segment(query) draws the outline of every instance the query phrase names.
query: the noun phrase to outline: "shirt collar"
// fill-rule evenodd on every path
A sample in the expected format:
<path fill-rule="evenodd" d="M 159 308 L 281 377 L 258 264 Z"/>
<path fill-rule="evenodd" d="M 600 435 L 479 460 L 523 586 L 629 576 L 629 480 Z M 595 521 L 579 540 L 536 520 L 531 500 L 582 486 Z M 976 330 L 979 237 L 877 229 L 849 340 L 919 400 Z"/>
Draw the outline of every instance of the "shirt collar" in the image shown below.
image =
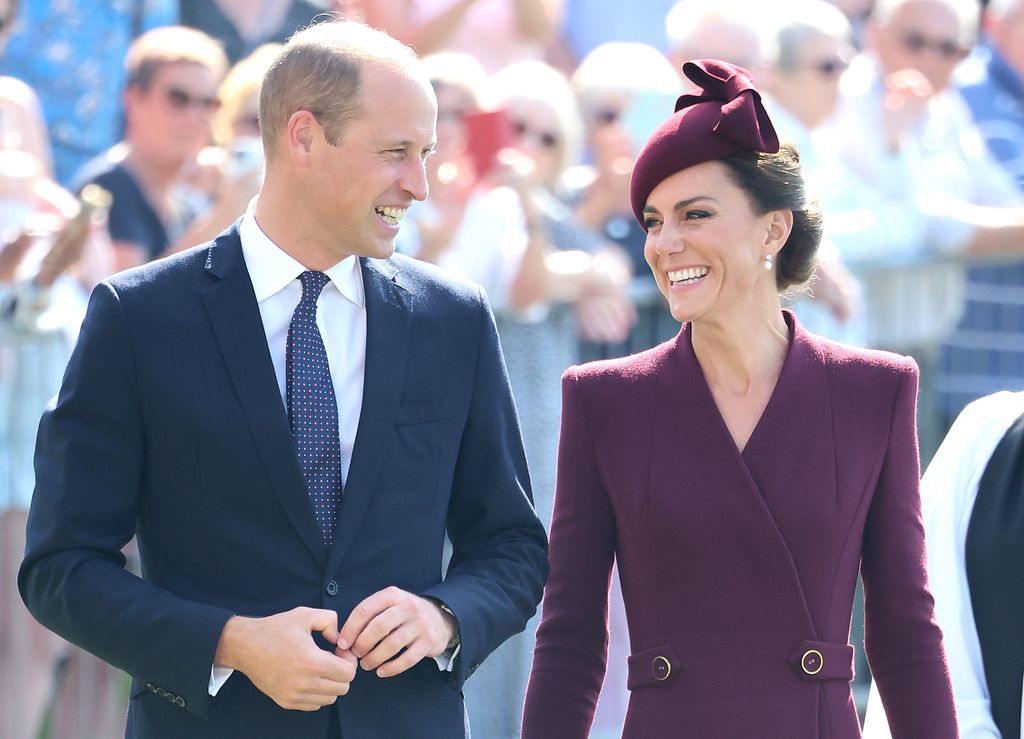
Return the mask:
<path fill-rule="evenodd" d="M 258 225 L 253 212 L 254 200 L 249 206 L 240 223 L 239 230 L 243 255 L 253 286 L 256 299 L 260 303 L 279 292 L 305 271 L 305 267 L 275 244 Z M 324 271 L 340 294 L 358 307 L 364 307 L 364 296 L 359 261 L 355 256 L 349 256 Z"/>

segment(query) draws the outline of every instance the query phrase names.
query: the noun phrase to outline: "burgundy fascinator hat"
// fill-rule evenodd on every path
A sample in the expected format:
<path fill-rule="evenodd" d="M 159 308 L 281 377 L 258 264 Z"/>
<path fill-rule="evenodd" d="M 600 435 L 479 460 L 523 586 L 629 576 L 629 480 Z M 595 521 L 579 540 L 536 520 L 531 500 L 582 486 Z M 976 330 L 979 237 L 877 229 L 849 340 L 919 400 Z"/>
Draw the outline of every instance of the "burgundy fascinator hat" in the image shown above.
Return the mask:
<path fill-rule="evenodd" d="M 779 151 L 779 140 L 747 69 L 718 60 L 706 59 L 686 62 L 683 67 L 684 75 L 700 88 L 696 94 L 684 94 L 677 99 L 675 113 L 651 135 L 640 151 L 635 161 L 630 184 L 631 205 L 636 218 L 643 225 L 643 209 L 652 190 L 662 181 L 676 172 L 703 162 L 721 159 L 732 154 L 744 151 L 773 153 Z"/>

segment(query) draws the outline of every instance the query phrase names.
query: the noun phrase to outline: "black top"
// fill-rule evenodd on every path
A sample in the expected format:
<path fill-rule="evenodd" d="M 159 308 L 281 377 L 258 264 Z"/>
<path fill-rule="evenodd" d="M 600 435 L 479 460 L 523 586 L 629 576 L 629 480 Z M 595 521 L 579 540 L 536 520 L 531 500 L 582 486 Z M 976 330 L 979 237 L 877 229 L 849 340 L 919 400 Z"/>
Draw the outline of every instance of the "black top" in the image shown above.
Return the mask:
<path fill-rule="evenodd" d="M 77 193 L 86 185 L 95 183 L 109 191 L 113 199 L 109 213 L 108 228 L 111 240 L 131 242 L 139 245 L 144 250 L 147 260 L 155 259 L 166 250 L 170 242 L 166 227 L 142 191 L 132 174 L 120 164 L 111 162 L 105 153 L 84 166 L 76 178 L 73 188 Z"/>
<path fill-rule="evenodd" d="M 323 8 L 307 0 L 294 0 L 277 29 L 266 37 L 246 41 L 239 34 L 238 30 L 222 12 L 217 3 L 209 0 L 180 0 L 180 24 L 195 28 L 204 32 L 220 41 L 232 65 L 261 45 L 270 42 L 283 43 L 298 30 L 310 24 L 313 18 L 323 12 Z"/>
<path fill-rule="evenodd" d="M 1021 615 L 1024 611 L 1024 414 L 1011 425 L 994 451 L 983 473 L 969 525 L 966 543 L 966 567 L 971 598 L 982 654 L 986 682 L 989 690 L 993 718 L 1004 739 L 1020 739 L 1021 687 L 1024 676 L 1024 630 L 1021 626 Z"/>

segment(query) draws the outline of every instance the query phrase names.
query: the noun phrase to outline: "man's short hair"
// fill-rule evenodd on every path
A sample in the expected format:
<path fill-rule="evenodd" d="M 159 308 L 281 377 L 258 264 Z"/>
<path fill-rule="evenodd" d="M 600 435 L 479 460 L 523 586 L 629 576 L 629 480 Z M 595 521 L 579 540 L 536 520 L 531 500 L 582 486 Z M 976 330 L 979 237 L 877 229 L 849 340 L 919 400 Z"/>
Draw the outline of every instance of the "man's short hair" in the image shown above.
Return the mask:
<path fill-rule="evenodd" d="M 131 45 L 125 57 L 126 85 L 147 91 L 159 69 L 167 65 L 177 63 L 195 63 L 209 69 L 219 81 L 225 75 L 228 65 L 227 57 L 220 43 L 202 31 L 184 26 L 167 26 L 153 29 L 139 36 Z"/>
<path fill-rule="evenodd" d="M 328 144 L 335 145 L 339 141 L 347 124 L 361 114 L 361 67 L 366 61 L 405 70 L 419 63 L 413 50 L 385 33 L 356 21 L 332 20 L 314 24 L 292 36 L 268 70 L 261 89 L 259 108 L 260 126 L 267 159 L 273 158 L 279 135 L 295 112 L 304 110 L 312 113 L 322 127 Z"/>
<path fill-rule="evenodd" d="M 823 36 L 832 38 L 852 45 L 852 29 L 846 15 L 836 6 L 825 0 L 796 0 L 782 6 L 787 12 L 781 13 L 781 19 L 772 30 L 773 36 L 772 42 L 766 44 L 774 56 L 770 61 L 780 70 L 786 72 L 794 70 L 802 60 L 802 53 L 808 41 Z"/>

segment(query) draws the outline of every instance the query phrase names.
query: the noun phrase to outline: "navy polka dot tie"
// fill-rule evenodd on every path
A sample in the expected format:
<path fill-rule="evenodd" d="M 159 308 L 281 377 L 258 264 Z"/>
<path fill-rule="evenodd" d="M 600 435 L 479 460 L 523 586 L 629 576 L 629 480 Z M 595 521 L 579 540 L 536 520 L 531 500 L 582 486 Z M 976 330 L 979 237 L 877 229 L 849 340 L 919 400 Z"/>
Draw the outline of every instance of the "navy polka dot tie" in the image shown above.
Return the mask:
<path fill-rule="evenodd" d="M 322 272 L 306 271 L 299 276 L 302 286 L 302 296 L 295 310 L 289 327 L 286 354 L 286 391 L 290 425 L 300 464 L 325 545 L 329 548 L 333 538 L 334 525 L 342 490 L 338 410 L 324 343 L 316 323 L 317 299 L 330 278 Z"/>

